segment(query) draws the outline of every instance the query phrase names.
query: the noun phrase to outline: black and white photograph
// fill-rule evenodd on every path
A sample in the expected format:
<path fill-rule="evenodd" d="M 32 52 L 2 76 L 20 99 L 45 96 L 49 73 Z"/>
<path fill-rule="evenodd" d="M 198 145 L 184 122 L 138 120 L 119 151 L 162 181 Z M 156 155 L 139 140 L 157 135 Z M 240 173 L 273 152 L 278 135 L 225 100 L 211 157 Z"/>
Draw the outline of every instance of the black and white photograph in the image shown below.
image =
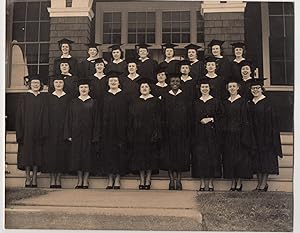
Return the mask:
<path fill-rule="evenodd" d="M 3 9 L 2 83 L 3 97 L 3 166 L 3 230 L 32 230 L 163 231 L 244 232 L 297 232 L 296 222 L 295 169 L 295 91 L 296 17 L 296 1 L 217 1 L 89 0 L 6 0 Z"/>

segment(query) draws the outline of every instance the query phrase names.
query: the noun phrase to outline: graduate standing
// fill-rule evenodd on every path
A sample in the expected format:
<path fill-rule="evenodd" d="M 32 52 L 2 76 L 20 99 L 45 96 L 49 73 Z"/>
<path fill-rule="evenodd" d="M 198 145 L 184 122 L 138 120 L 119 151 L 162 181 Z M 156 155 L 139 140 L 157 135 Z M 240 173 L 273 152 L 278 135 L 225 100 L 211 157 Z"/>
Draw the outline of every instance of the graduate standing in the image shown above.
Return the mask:
<path fill-rule="evenodd" d="M 251 62 L 248 60 L 243 60 L 240 64 L 241 70 L 240 70 L 242 77 L 241 81 L 238 83 L 240 83 L 240 87 L 239 94 L 247 101 L 253 98 L 252 93 L 251 95 L 250 85 L 252 81 L 253 77 L 253 67 L 252 62 Z"/>
<path fill-rule="evenodd" d="M 156 96 L 156 97 L 160 97 L 160 98 L 167 93 L 170 89 L 170 88 L 167 82 L 166 81 L 167 78 L 166 73 L 166 68 L 168 68 L 164 65 L 159 65 L 158 70 L 157 68 L 156 75 L 157 81 L 153 88 L 152 94 Z"/>
<path fill-rule="evenodd" d="M 70 53 L 72 49 L 71 43 L 72 45 L 74 42 L 74 41 L 64 38 L 58 41 L 59 49 L 61 51 L 62 55 L 54 60 L 54 74 L 55 76 L 59 75 L 61 71 L 60 69 L 61 59 L 68 59 L 68 63 L 70 67 L 70 73 L 73 75 L 77 76 L 78 74 L 78 62 L 76 58 L 72 57 Z"/>
<path fill-rule="evenodd" d="M 47 138 L 45 141 L 43 149 L 43 161 L 42 172 L 50 173 L 50 188 L 61 188 L 61 173 L 68 172 L 68 161 L 70 149 L 70 145 L 64 138 L 63 131 L 64 133 L 65 116 L 71 100 L 71 96 L 67 94 L 63 91 L 64 85 L 64 77 L 60 75 L 53 79 L 53 85 L 55 90 L 51 93 L 48 94 L 47 102 L 48 110 L 48 120 L 47 124 L 49 129 Z"/>
<path fill-rule="evenodd" d="M 21 96 L 18 103 L 16 117 L 16 136 L 18 147 L 17 167 L 21 170 L 25 170 L 26 174 L 25 187 L 37 187 L 37 175 L 38 169 L 40 169 L 42 165 L 42 149 L 44 141 L 48 133 L 47 122 L 48 121 L 47 94 L 40 92 L 43 88 L 40 75 L 31 75 L 28 77 L 29 83 L 29 91 Z M 32 177 L 30 173 L 32 170 Z"/>
<path fill-rule="evenodd" d="M 99 51 L 97 47 L 98 46 L 102 45 L 101 44 L 95 43 L 84 44 L 89 47 L 87 52 L 89 56 L 87 59 L 83 60 L 80 64 L 80 70 L 79 68 L 80 74 L 80 78 L 88 78 L 95 74 L 96 70 L 95 69 L 95 61 L 98 57 L 99 59 Z"/>
<path fill-rule="evenodd" d="M 253 152 L 253 173 L 257 174 L 258 182 L 257 186 L 255 190 L 262 191 L 268 191 L 268 182 L 267 184 L 269 174 L 279 174 L 278 160 L 278 156 L 282 158 L 282 150 L 281 146 L 280 133 L 278 127 L 278 123 L 276 118 L 275 113 L 270 100 L 264 93 L 263 84 L 263 79 L 252 79 L 250 86 L 253 99 L 247 103 L 249 109 L 251 128 L 252 126 L 255 142 L 255 148 L 256 148 Z"/>
<path fill-rule="evenodd" d="M 231 79 L 236 81 L 239 82 L 240 82 L 242 78 L 241 71 L 241 62 L 245 60 L 244 55 L 245 57 L 245 44 L 241 42 L 231 43 L 234 57 L 234 58 L 231 62 Z"/>
<path fill-rule="evenodd" d="M 104 71 L 105 74 L 107 74 L 113 71 L 118 72 L 121 74 L 120 77 L 124 77 L 127 76 L 128 72 L 127 68 L 127 64 L 125 60 L 123 60 L 123 52 L 120 44 L 115 44 L 108 47 L 111 49 L 111 55 L 112 59 L 107 65 Z"/>
<path fill-rule="evenodd" d="M 178 73 L 179 71 L 179 60 L 175 59 L 175 50 L 174 48 L 178 46 L 178 45 L 170 43 L 166 43 L 161 45 L 164 56 L 165 57 L 164 61 L 159 64 L 161 67 L 165 67 L 165 72 L 168 74 L 174 73 Z"/>
<path fill-rule="evenodd" d="M 185 48 L 187 52 L 187 57 L 190 62 L 191 67 L 190 70 L 190 76 L 195 80 L 199 80 L 205 74 L 204 71 L 204 66 L 202 61 L 198 60 L 198 50 L 202 47 L 194 44 L 190 44 L 186 46 L 185 47 Z"/>
<path fill-rule="evenodd" d="M 191 77 L 190 74 L 190 63 L 188 60 L 184 60 L 179 63 L 179 64 L 181 76 L 180 78 L 181 80 L 181 88 L 183 92 L 187 93 L 187 97 L 189 102 L 191 102 L 195 99 L 196 95 L 196 80 Z"/>
<path fill-rule="evenodd" d="M 93 164 L 94 158 L 93 150 L 94 144 L 98 141 L 99 135 L 99 128 L 97 124 L 98 122 L 98 110 L 97 101 L 93 99 L 89 96 L 90 88 L 90 79 L 85 78 L 78 81 L 79 96 L 71 101 L 66 117 L 65 122 L 64 134 L 64 138 L 71 142 L 71 154 L 69 160 L 69 171 L 77 171 L 78 179 L 77 184 L 75 188 L 77 189 L 81 188 L 88 189 L 89 185 L 88 180 L 90 171 L 93 171 L 95 165 Z"/>

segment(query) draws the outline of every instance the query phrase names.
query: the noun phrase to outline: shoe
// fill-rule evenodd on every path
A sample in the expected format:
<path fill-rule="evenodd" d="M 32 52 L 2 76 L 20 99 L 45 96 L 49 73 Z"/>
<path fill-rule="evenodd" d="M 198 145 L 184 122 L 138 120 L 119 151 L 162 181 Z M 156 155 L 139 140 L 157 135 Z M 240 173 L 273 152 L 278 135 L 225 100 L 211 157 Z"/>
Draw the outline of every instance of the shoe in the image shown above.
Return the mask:
<path fill-rule="evenodd" d="M 57 186 L 55 185 L 50 185 L 50 188 L 57 188 Z"/>
<path fill-rule="evenodd" d="M 106 189 L 113 189 L 113 186 L 107 186 Z"/>
<path fill-rule="evenodd" d="M 208 190 L 209 191 L 211 192 L 214 191 L 214 187 L 209 187 Z"/>
<path fill-rule="evenodd" d="M 169 183 L 169 190 L 175 190 L 175 186 L 173 182 L 173 184 Z"/>
<path fill-rule="evenodd" d="M 151 188 L 151 184 L 149 185 L 145 185 L 144 188 L 146 190 L 150 190 Z"/>
<path fill-rule="evenodd" d="M 236 191 L 241 192 L 243 187 L 242 183 L 240 186 L 240 187 L 235 189 Z"/>
<path fill-rule="evenodd" d="M 139 186 L 139 190 L 144 190 L 145 189 L 145 185 L 139 185 L 138 188 Z"/>
<path fill-rule="evenodd" d="M 236 189 L 236 187 L 231 187 L 229 191 L 235 191 Z"/>
<path fill-rule="evenodd" d="M 260 192 L 267 192 L 268 188 L 268 184 L 267 183 L 263 189 L 259 189 Z"/>
<path fill-rule="evenodd" d="M 31 184 L 25 184 L 25 188 L 30 188 L 31 186 Z"/>
<path fill-rule="evenodd" d="M 33 185 L 32 183 L 31 188 L 37 188 L 37 184 Z"/>
<path fill-rule="evenodd" d="M 56 185 L 56 187 L 54 187 L 59 189 L 63 187 L 60 185 Z"/>
<path fill-rule="evenodd" d="M 83 184 L 82 189 L 88 189 L 90 187 L 88 185 L 84 185 Z"/>
<path fill-rule="evenodd" d="M 113 186 L 113 189 L 120 189 L 120 186 Z"/>
<path fill-rule="evenodd" d="M 84 187 L 81 185 L 77 185 L 76 184 L 75 189 L 82 189 Z"/>
<path fill-rule="evenodd" d="M 176 186 L 176 190 L 182 190 L 182 183 L 180 182 L 181 183 L 177 183 Z"/>
<path fill-rule="evenodd" d="M 205 192 L 205 187 L 200 187 L 199 191 L 203 192 L 204 190 Z"/>

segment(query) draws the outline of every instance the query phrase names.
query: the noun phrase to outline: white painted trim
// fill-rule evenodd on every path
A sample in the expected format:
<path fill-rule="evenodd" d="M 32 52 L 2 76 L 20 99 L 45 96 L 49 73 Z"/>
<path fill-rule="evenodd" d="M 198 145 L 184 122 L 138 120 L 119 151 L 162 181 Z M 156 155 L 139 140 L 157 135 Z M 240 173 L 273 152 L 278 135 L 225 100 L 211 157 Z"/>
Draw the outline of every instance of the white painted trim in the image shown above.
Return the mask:
<path fill-rule="evenodd" d="M 49 16 L 52 17 L 83 17 L 85 16 L 88 17 L 91 21 L 94 16 L 94 13 L 91 8 L 85 7 L 81 8 L 77 8 L 72 7 L 68 8 L 48 8 Z"/>
<path fill-rule="evenodd" d="M 288 92 L 293 92 L 294 90 L 294 86 L 290 86 L 276 85 L 273 85 L 269 86 L 265 86 L 263 87 L 267 90 L 265 91 L 273 91 Z"/>
<path fill-rule="evenodd" d="M 237 12 L 244 13 L 245 11 L 246 3 L 240 2 L 228 2 L 224 3 L 216 2 L 217 1 L 212 2 L 204 1 L 205 2 L 201 4 L 201 12 L 202 14 L 209 13 L 222 13 L 233 12 Z"/>

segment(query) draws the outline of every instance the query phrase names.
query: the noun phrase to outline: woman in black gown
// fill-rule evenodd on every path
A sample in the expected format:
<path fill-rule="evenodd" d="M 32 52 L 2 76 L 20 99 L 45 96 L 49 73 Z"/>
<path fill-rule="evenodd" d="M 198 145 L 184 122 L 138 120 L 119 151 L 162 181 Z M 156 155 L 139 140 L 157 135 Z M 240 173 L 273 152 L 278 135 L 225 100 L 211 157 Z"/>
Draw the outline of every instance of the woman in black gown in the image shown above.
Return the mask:
<path fill-rule="evenodd" d="M 187 60 L 182 60 L 179 64 L 181 76 L 180 78 L 181 80 L 181 88 L 183 92 L 188 93 L 187 96 L 189 102 L 191 102 L 195 99 L 196 91 L 196 80 L 191 77 L 190 74 L 190 62 Z"/>
<path fill-rule="evenodd" d="M 179 71 L 179 63 L 180 61 L 174 58 L 175 54 L 175 50 L 174 48 L 178 46 L 178 45 L 170 43 L 164 43 L 166 44 L 162 44 L 162 51 L 165 57 L 164 61 L 159 64 L 159 66 L 164 67 L 165 67 L 165 72 L 168 74 L 174 73 L 178 73 Z"/>
<path fill-rule="evenodd" d="M 156 77 L 157 81 L 156 83 L 153 87 L 152 94 L 161 99 L 163 95 L 167 93 L 170 89 L 168 84 L 166 81 L 167 78 L 166 73 L 166 68 L 168 68 L 164 65 L 159 65 L 157 70 L 156 73 Z"/>
<path fill-rule="evenodd" d="M 194 101 L 193 110 L 193 120 L 194 124 L 193 131 L 192 174 L 192 178 L 200 178 L 200 187 L 199 191 L 205 191 L 205 179 L 208 178 L 208 191 L 214 191 L 213 178 L 221 178 L 221 154 L 220 150 L 221 130 L 220 125 L 223 112 L 222 106 L 219 100 L 210 95 L 211 83 L 206 77 L 200 80 L 200 87 L 201 97 Z"/>
<path fill-rule="evenodd" d="M 80 73 L 80 78 L 88 78 L 95 74 L 96 70 L 95 69 L 95 61 L 98 57 L 99 59 L 99 51 L 97 47 L 98 46 L 100 46 L 100 44 L 96 43 L 90 43 L 85 45 L 88 46 L 88 50 L 87 52 L 89 56 L 89 57 L 81 62 L 80 65 L 79 69 Z"/>
<path fill-rule="evenodd" d="M 44 147 L 42 172 L 50 173 L 50 188 L 61 188 L 61 173 L 68 171 L 67 161 L 69 152 L 69 143 L 65 140 L 63 135 L 65 119 L 66 113 L 71 99 L 70 96 L 63 91 L 64 83 L 64 78 L 60 75 L 53 79 L 54 92 L 48 94 L 48 101 L 47 103 L 49 111 L 48 121 L 49 127 L 48 136 L 45 142 Z"/>
<path fill-rule="evenodd" d="M 187 100 L 186 94 L 180 89 L 180 74 L 169 74 L 169 81 L 171 90 L 164 95 L 162 99 L 162 112 L 163 116 L 162 118 L 163 124 L 162 126 L 163 130 L 162 153 L 160 165 L 160 169 L 169 171 L 170 184 L 169 182 L 169 190 L 182 190 L 181 173 L 190 170 L 190 140 L 191 108 L 190 110 L 191 104 Z"/>
<path fill-rule="evenodd" d="M 55 76 L 59 75 L 61 71 L 60 69 L 61 59 L 68 59 L 68 63 L 70 67 L 70 73 L 73 75 L 77 76 L 78 74 L 78 63 L 77 59 L 71 56 L 70 51 L 71 53 L 72 48 L 71 44 L 75 43 L 74 42 L 74 41 L 64 38 L 58 41 L 59 49 L 62 53 L 62 55 L 54 60 L 54 76 Z"/>
<path fill-rule="evenodd" d="M 140 97 L 134 100 L 129 109 L 129 123 L 128 127 L 129 131 L 128 137 L 130 142 L 130 169 L 133 171 L 139 171 L 140 175 L 140 182 L 139 189 L 144 189 L 149 190 L 151 185 L 151 178 L 152 170 L 157 170 L 159 167 L 159 149 L 158 144 L 161 138 L 160 122 L 161 124 L 159 100 L 150 93 L 150 85 L 146 82 L 142 82 L 140 86 Z"/>
<path fill-rule="evenodd" d="M 223 136 L 224 140 L 223 145 L 223 177 L 227 179 L 232 179 L 230 191 L 242 191 L 242 185 L 241 178 L 246 179 L 252 178 L 252 164 L 251 151 L 253 142 L 248 117 L 247 105 L 245 99 L 241 97 L 238 93 L 239 87 L 240 85 L 234 80 L 228 82 L 227 87 L 228 92 L 230 93 L 230 97 L 224 102 L 224 123 L 222 124 L 223 128 Z"/>
<path fill-rule="evenodd" d="M 79 96 L 71 101 L 66 117 L 65 122 L 64 134 L 64 138 L 71 142 L 71 155 L 69 159 L 69 171 L 77 171 L 78 176 L 78 180 L 77 184 L 75 188 L 78 189 L 82 188 L 87 190 L 89 186 L 88 180 L 90 172 L 94 170 L 93 164 L 94 160 L 93 148 L 99 137 L 98 131 L 100 127 L 97 127 L 98 120 L 97 101 L 93 99 L 89 96 L 90 88 L 90 79 L 85 78 L 78 81 Z"/>
<path fill-rule="evenodd" d="M 103 173 L 108 175 L 108 184 L 106 189 L 120 189 L 120 177 L 128 172 L 128 153 L 127 149 L 128 143 L 128 139 L 127 135 L 128 127 L 129 98 L 127 93 L 121 89 L 119 79 L 120 73 L 111 72 L 107 74 L 109 90 L 104 95 L 103 107 L 101 111 L 100 120 L 100 138 L 99 140 L 100 144 L 101 164 Z"/>
<path fill-rule="evenodd" d="M 25 187 L 37 187 L 37 175 L 38 169 L 40 169 L 42 165 L 42 147 L 45 139 L 48 134 L 47 123 L 48 114 L 46 93 L 40 93 L 43 87 L 41 82 L 42 78 L 40 75 L 32 75 L 28 77 L 29 83 L 29 91 L 21 96 L 18 103 L 16 115 L 16 136 L 18 147 L 17 167 L 21 170 L 25 170 L 26 174 Z M 32 170 L 32 177 L 30 173 Z"/>
<path fill-rule="evenodd" d="M 111 55 L 112 59 L 111 62 L 108 63 L 104 71 L 105 74 L 107 74 L 113 71 L 118 72 L 121 74 L 120 77 L 124 77 L 127 76 L 128 72 L 127 68 L 127 64 L 125 60 L 123 60 L 123 52 L 120 44 L 115 44 L 108 47 L 111 49 Z"/>
<path fill-rule="evenodd" d="M 257 174 L 258 182 L 257 186 L 255 190 L 262 191 L 268 191 L 268 182 L 267 184 L 269 174 L 279 174 L 278 160 L 278 156 L 282 158 L 282 152 L 280 136 L 277 119 L 271 102 L 269 98 L 264 95 L 263 84 L 263 79 L 256 79 L 252 79 L 250 86 L 253 99 L 250 101 L 248 103 L 251 127 L 252 127 L 255 141 L 255 148 L 256 148 L 253 152 L 253 173 Z"/>
<path fill-rule="evenodd" d="M 185 48 L 187 52 L 187 57 L 190 62 L 190 67 L 191 65 L 190 72 L 190 76 L 195 80 L 199 80 L 205 74 L 204 71 L 204 66 L 202 61 L 198 60 L 198 50 L 202 47 L 194 44 L 190 44 L 186 46 L 185 47 Z"/>
<path fill-rule="evenodd" d="M 241 42 L 231 43 L 234 57 L 234 58 L 231 62 L 231 77 L 230 79 L 240 82 L 242 78 L 241 71 L 241 62 L 245 60 L 244 56 L 245 54 L 245 44 Z"/>
<path fill-rule="evenodd" d="M 250 88 L 250 84 L 253 78 L 253 71 L 254 71 L 252 63 L 248 60 L 243 60 L 240 64 L 241 68 L 240 73 L 241 71 L 242 78 L 240 82 L 240 87 L 239 94 L 247 101 L 253 98 L 252 97 L 252 96 Z"/>

